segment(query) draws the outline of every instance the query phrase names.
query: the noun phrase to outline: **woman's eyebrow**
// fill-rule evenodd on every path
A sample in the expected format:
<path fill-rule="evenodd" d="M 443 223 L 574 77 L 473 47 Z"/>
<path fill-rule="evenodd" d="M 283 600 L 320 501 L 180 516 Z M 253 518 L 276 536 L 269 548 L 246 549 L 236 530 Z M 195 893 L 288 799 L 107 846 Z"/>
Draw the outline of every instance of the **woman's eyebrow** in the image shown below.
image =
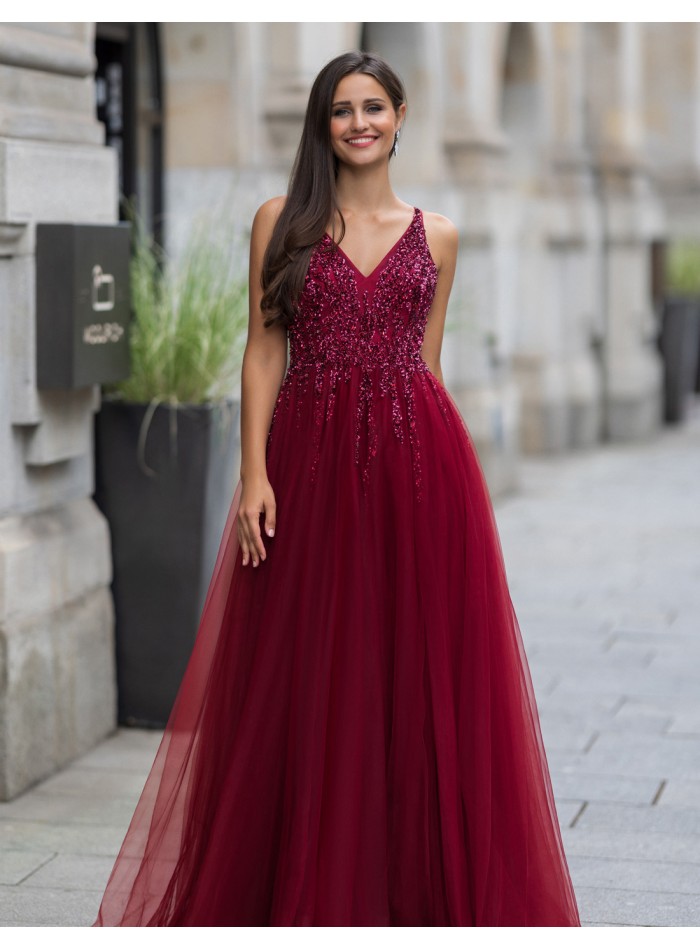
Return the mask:
<path fill-rule="evenodd" d="M 363 104 L 367 104 L 373 102 L 383 102 L 384 100 L 380 97 L 374 97 L 363 100 Z M 351 105 L 351 100 L 344 100 L 333 103 L 332 107 L 336 107 L 342 105 Z"/>

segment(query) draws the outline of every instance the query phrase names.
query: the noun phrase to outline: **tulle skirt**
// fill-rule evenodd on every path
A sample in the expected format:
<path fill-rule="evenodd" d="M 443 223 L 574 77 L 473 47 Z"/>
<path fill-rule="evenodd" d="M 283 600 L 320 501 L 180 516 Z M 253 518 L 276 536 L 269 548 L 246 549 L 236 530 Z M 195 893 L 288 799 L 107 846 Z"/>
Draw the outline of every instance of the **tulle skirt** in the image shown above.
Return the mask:
<path fill-rule="evenodd" d="M 561 840 L 530 674 L 509 592 L 490 498 L 466 425 L 449 394 L 429 371 L 413 373 L 407 392 L 398 376 L 393 398 L 381 394 L 377 379 L 357 368 L 339 385 L 319 370 L 308 379 L 286 378 L 278 399 L 268 442 L 268 474 L 277 502 L 276 534 L 264 540 L 268 558 L 256 568 L 242 565 L 236 528 L 241 483 L 235 490 L 192 657 L 157 755 L 102 900 L 97 926 L 579 926 L 579 917 Z M 362 424 L 370 393 L 373 439 Z"/>

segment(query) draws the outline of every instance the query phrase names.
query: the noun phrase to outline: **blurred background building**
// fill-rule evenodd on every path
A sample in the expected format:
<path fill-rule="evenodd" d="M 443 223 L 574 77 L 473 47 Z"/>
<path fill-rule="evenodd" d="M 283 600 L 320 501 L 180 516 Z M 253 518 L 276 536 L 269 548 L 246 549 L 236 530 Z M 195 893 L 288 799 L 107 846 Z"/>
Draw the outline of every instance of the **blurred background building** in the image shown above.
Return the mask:
<path fill-rule="evenodd" d="M 244 237 L 259 203 L 285 190 L 311 82 L 324 62 L 346 49 L 361 48 L 383 54 L 403 76 L 408 90 L 408 116 L 393 173 L 396 189 L 406 201 L 452 217 L 461 233 L 460 259 L 443 351 L 444 378 L 467 420 L 494 494 L 516 487 L 519 452 L 550 453 L 654 435 L 662 422 L 662 369 L 657 345 L 658 251 L 669 236 L 698 236 L 700 224 L 700 27 L 694 23 L 66 23 L 0 24 L 0 798 L 10 797 L 86 749 L 114 727 L 113 618 L 109 530 L 93 501 L 92 418 L 100 403 L 97 386 L 68 391 L 36 387 L 35 227 L 38 222 L 110 223 L 120 218 L 119 195 L 135 196 L 147 226 L 176 255 L 198 213 L 228 203 Z"/>

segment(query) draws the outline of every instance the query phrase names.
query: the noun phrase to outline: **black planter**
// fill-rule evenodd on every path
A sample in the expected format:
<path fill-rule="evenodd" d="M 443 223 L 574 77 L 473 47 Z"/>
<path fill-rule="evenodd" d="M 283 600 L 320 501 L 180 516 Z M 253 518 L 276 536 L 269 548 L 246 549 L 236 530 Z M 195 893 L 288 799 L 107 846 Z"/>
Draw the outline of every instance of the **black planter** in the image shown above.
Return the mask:
<path fill-rule="evenodd" d="M 680 422 L 686 417 L 690 394 L 694 393 L 698 372 L 698 365 L 700 349 L 700 300 L 676 297 L 667 299 L 664 304 L 660 340 L 660 347 L 664 362 L 665 420 L 671 423 Z"/>
<path fill-rule="evenodd" d="M 115 603 L 119 721 L 123 724 L 151 727 L 164 727 L 170 712 L 194 642 L 203 605 L 237 479 L 234 471 L 238 438 L 238 406 L 232 402 L 217 406 L 177 408 L 158 406 L 148 428 L 142 462 L 155 473 L 150 476 L 139 462 L 139 437 L 147 406 L 105 401 L 96 418 L 96 502 L 106 516 L 111 532 L 114 578 L 112 588 Z"/>

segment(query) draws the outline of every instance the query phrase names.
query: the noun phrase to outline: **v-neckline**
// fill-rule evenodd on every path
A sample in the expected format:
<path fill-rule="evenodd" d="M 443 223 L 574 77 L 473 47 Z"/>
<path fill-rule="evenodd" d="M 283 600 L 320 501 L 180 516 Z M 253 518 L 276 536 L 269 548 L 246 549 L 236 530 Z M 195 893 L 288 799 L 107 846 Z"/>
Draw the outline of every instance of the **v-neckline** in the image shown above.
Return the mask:
<path fill-rule="evenodd" d="M 399 238 L 369 274 L 364 274 L 346 253 L 326 231 L 324 236 L 328 239 L 335 249 L 339 251 L 355 273 L 364 281 L 371 281 L 386 264 L 411 230 L 415 222 L 418 212 L 418 208 L 414 206 L 412 220 Z"/>

